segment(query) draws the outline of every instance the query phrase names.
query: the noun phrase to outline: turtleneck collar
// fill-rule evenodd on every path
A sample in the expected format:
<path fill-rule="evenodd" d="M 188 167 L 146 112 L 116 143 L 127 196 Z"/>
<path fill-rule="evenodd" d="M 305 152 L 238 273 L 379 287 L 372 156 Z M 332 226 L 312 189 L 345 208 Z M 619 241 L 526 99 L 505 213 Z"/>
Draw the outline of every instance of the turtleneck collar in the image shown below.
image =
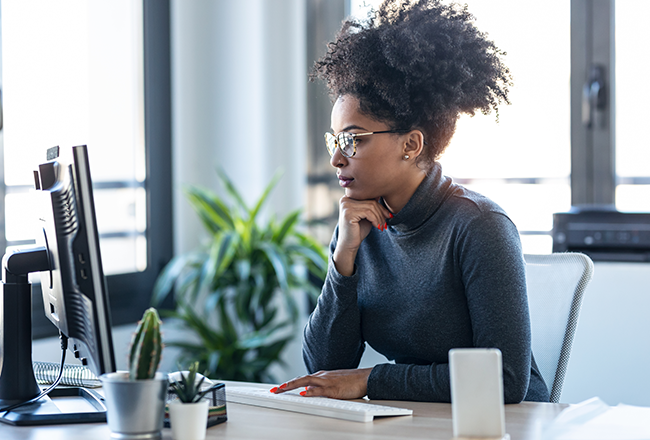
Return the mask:
<path fill-rule="evenodd" d="M 420 226 L 435 213 L 440 206 L 451 194 L 452 179 L 442 175 L 442 169 L 439 163 L 435 162 L 431 170 L 423 180 L 405 206 L 391 219 L 386 222 L 392 230 L 398 233 L 407 233 L 418 228 Z"/>

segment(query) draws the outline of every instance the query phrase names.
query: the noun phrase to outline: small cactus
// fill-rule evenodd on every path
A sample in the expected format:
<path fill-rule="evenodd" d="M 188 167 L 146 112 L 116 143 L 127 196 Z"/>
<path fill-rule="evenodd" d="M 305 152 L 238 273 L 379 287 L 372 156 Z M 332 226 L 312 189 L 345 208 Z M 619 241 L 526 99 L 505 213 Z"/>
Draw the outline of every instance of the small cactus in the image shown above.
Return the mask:
<path fill-rule="evenodd" d="M 155 308 L 149 308 L 144 313 L 133 336 L 130 349 L 129 358 L 129 376 L 131 380 L 154 379 L 161 358 L 162 344 L 160 329 L 161 321 Z"/>

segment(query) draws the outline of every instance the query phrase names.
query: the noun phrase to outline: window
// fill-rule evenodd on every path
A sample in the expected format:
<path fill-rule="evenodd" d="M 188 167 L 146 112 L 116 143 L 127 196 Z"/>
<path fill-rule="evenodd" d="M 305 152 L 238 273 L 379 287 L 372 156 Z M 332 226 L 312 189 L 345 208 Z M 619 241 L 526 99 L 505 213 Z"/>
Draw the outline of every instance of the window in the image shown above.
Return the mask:
<path fill-rule="evenodd" d="M 103 263 L 108 280 L 114 324 L 136 320 L 147 305 L 155 276 L 171 255 L 171 183 L 169 179 L 171 165 L 169 83 L 169 2 L 159 1 L 100 1 L 42 2 L 2 2 L 2 76 L 4 121 L 3 134 L 4 177 L 2 186 L 5 224 L 4 231 L 5 247 L 32 243 L 30 193 L 33 183 L 32 170 L 45 159 L 45 149 L 58 144 L 63 154 L 68 154 L 72 145 L 87 144 L 94 183 L 96 209 Z M 47 333 L 51 326 L 40 320 L 42 313 L 36 312 L 35 336 Z"/>
<path fill-rule="evenodd" d="M 647 50 L 640 50 L 640 47 L 645 47 L 650 40 L 644 26 L 638 26 L 639 17 L 647 17 L 650 13 L 650 2 L 639 0 L 616 1 L 615 16 L 616 84 L 616 168 L 617 182 L 615 199 L 617 209 L 630 212 L 641 211 L 650 211 L 650 138 L 647 133 L 647 119 L 644 103 L 650 101 L 650 89 L 647 85 L 647 73 L 650 69 L 650 55 Z"/>
<path fill-rule="evenodd" d="M 523 2 L 515 0 L 484 1 L 466 0 L 470 12 L 476 17 L 476 26 L 506 52 L 505 61 L 513 76 L 514 87 L 510 89 L 509 98 L 512 104 L 500 106 L 498 124 L 494 115 L 477 114 L 473 117 L 463 115 L 458 122 L 456 134 L 441 159 L 444 173 L 465 186 L 487 196 L 504 208 L 520 231 L 524 253 L 549 253 L 552 247 L 552 213 L 566 211 L 571 207 L 570 176 L 571 169 L 570 150 L 570 3 L 562 0 L 542 2 Z M 531 21 L 522 17 L 534 17 Z"/>
<path fill-rule="evenodd" d="M 573 206 L 597 205 L 614 206 L 621 211 L 650 211 L 650 141 L 645 134 L 644 112 L 641 106 L 650 95 L 643 76 L 650 66 L 650 56 L 638 48 L 648 38 L 637 20 L 650 12 L 650 4 L 642 0 L 593 2 L 588 0 L 525 2 L 514 0 L 462 0 L 476 19 L 475 25 L 507 53 L 505 60 L 513 75 L 514 83 L 509 95 L 512 105 L 500 107 L 499 124 L 493 115 L 461 116 L 452 142 L 441 159 L 444 173 L 463 185 L 489 197 L 503 207 L 518 227 L 525 253 L 547 253 L 552 251 L 552 213 L 568 211 Z M 337 202 L 340 192 L 322 171 L 309 175 L 313 218 L 329 220 L 329 231 L 337 218 Z M 583 102 L 584 87 L 594 66 L 601 68 L 604 81 L 604 106 L 595 109 L 591 126 L 584 121 Z M 368 6 L 379 5 L 380 0 L 350 0 L 349 11 L 358 18 L 365 18 Z"/>
<path fill-rule="evenodd" d="M 67 154 L 72 145 L 87 144 L 95 189 L 95 197 L 104 268 L 107 275 L 142 271 L 146 269 L 146 225 L 144 143 L 143 86 L 142 4 L 130 2 L 67 2 L 63 4 L 44 2 L 36 15 L 31 2 L 6 2 L 3 6 L 5 45 L 3 67 L 5 121 L 4 150 L 6 196 L 5 233 L 8 246 L 33 242 L 32 224 L 35 214 L 28 206 L 33 185 L 32 170 L 45 160 L 45 149 L 60 144 L 62 154 Z"/>

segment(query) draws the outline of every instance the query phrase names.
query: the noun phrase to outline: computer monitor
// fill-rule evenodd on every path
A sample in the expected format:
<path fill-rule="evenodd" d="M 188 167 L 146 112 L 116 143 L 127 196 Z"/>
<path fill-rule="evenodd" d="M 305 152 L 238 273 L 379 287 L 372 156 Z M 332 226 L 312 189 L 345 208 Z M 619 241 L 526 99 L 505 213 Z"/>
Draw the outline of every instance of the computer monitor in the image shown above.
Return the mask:
<path fill-rule="evenodd" d="M 40 393 L 33 374 L 31 355 L 31 287 L 27 279 L 27 273 L 40 272 L 42 293 L 45 313 L 50 320 L 69 340 L 69 346 L 75 355 L 97 375 L 115 371 L 115 361 L 111 330 L 110 311 L 107 288 L 102 266 L 87 148 L 83 146 L 72 147 L 72 160 L 68 163 L 59 158 L 58 147 L 48 149 L 48 161 L 40 165 L 34 173 L 39 212 L 35 236 L 37 247 L 8 253 L 4 256 L 0 299 L 1 323 L 0 336 L 0 409 L 14 402 L 33 398 Z M 0 421 L 15 424 L 42 424 L 99 421 L 105 420 L 105 410 L 100 403 L 90 401 L 97 411 L 67 414 L 54 407 L 47 400 L 26 406 L 1 416 Z M 79 395 L 88 397 L 86 392 L 80 390 Z M 62 395 L 70 395 L 72 391 L 66 390 Z"/>

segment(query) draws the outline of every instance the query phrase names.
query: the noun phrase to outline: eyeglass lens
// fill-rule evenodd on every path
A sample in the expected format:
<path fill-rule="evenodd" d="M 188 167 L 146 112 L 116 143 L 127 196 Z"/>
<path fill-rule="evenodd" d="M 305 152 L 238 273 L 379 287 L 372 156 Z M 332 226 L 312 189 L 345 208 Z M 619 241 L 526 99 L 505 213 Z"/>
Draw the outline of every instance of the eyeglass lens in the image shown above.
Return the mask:
<path fill-rule="evenodd" d="M 339 146 L 343 155 L 349 157 L 354 156 L 354 136 L 349 133 L 345 132 L 339 132 L 336 136 L 326 132 L 325 136 L 327 148 L 331 156 L 333 156 L 335 152 L 337 146 Z"/>

